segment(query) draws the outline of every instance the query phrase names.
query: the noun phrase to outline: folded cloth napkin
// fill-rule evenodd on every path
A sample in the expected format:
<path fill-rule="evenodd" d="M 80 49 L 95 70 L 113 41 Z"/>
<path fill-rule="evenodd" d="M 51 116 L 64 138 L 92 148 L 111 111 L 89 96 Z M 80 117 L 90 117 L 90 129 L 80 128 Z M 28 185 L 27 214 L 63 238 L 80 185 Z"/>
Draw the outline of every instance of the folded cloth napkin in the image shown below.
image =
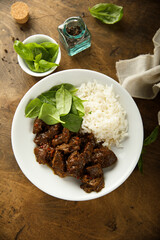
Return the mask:
<path fill-rule="evenodd" d="M 141 98 L 146 99 L 151 99 L 155 98 L 160 90 L 160 29 L 159 29 L 154 36 L 152 40 L 153 40 L 154 46 L 154 53 L 152 56 L 151 54 L 141 55 L 132 59 L 126 60 L 121 60 L 117 62 L 116 63 L 116 67 L 118 79 L 120 83 L 131 95 L 133 97 Z"/>

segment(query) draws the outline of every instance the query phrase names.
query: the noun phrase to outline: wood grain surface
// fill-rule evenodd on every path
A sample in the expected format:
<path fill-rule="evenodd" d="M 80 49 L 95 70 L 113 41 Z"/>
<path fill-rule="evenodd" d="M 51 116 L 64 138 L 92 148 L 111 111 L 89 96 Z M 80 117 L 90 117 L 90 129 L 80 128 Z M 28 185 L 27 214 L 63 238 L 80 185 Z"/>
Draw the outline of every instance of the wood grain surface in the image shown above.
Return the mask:
<path fill-rule="evenodd" d="M 94 70 L 105 74 L 117 80 L 115 66 L 116 61 L 123 59 L 127 59 L 132 58 L 140 54 L 153 53 L 153 47 L 152 38 L 157 30 L 160 26 L 160 0 L 121 0 L 107 1 L 124 6 L 124 17 L 120 22 L 109 26 L 102 23 L 91 16 L 87 8 L 101 2 L 97 0 L 88 1 L 86 0 L 44 0 L 25 0 L 30 9 L 30 18 L 27 24 L 21 25 L 15 23 L 10 14 L 10 7 L 16 1 L 8 0 L 0 0 L 0 52 L 1 56 L 0 73 L 0 239 L 3 240 L 38 240 L 52 239 L 59 240 L 69 239 L 76 240 L 153 240 L 160 240 L 160 136 L 156 142 L 149 146 L 144 156 L 144 171 L 143 176 L 136 168 L 127 180 L 117 189 L 111 193 L 96 200 L 80 202 L 74 202 L 57 199 L 46 194 L 35 187 L 23 174 L 18 166 L 12 151 L 11 142 L 11 125 L 15 110 L 20 100 L 27 91 L 36 83 L 40 80 L 23 72 L 17 62 L 17 56 L 13 49 L 13 42 L 16 38 L 22 41 L 27 37 L 34 34 L 40 33 L 48 35 L 52 37 L 60 44 L 62 53 L 62 59 L 60 65 L 55 72 L 73 68 L 81 68 Z M 59 41 L 57 28 L 66 18 L 77 15 L 82 16 L 92 35 L 92 46 L 87 50 L 73 57 L 68 56 Z M 160 109 L 160 94 L 153 100 L 145 100 L 135 99 L 142 116 L 145 136 L 148 136 L 157 124 L 157 114 Z"/>

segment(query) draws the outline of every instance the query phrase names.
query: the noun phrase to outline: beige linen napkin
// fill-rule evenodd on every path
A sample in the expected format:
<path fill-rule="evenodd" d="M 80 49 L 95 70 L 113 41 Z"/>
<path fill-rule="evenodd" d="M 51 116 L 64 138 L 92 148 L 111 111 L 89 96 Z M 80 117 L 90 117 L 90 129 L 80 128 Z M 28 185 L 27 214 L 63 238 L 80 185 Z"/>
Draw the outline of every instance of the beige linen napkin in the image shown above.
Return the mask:
<path fill-rule="evenodd" d="M 121 60 L 117 62 L 116 63 L 116 67 L 118 79 L 120 83 L 131 95 L 133 97 L 141 98 L 146 99 L 154 99 L 160 90 L 160 29 L 159 29 L 154 36 L 152 40 L 153 40 L 154 46 L 154 53 L 152 56 L 151 54 L 141 55 L 132 59 L 126 60 Z M 159 115 L 159 119 L 160 117 L 160 113 Z"/>

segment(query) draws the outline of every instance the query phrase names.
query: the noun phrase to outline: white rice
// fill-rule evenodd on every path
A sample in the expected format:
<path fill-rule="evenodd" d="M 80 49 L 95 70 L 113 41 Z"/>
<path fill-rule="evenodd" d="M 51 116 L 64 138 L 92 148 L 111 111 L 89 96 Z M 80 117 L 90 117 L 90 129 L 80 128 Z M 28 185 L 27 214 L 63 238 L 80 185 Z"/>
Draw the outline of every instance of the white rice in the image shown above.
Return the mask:
<path fill-rule="evenodd" d="M 112 146 L 121 147 L 121 143 L 128 135 L 128 125 L 127 116 L 126 112 L 120 104 L 118 100 L 118 96 L 115 95 L 113 88 L 113 86 L 106 86 L 99 84 L 95 81 L 93 82 L 83 83 L 79 88 L 77 92 L 77 96 L 82 99 L 87 101 L 84 102 L 85 114 L 82 125 L 81 132 L 86 133 L 93 133 L 98 143 L 99 142 L 104 141 L 103 145 L 110 147 Z"/>

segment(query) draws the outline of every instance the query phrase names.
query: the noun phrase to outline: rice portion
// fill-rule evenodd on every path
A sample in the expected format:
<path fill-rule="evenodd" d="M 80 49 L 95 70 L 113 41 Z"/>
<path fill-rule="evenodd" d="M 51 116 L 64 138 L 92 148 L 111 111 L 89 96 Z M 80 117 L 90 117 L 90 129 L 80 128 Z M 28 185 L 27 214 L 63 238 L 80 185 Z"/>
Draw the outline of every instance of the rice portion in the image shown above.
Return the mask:
<path fill-rule="evenodd" d="M 110 147 L 112 146 L 121 147 L 121 143 L 128 135 L 128 125 L 127 116 L 126 112 L 120 104 L 118 100 L 118 96 L 115 95 L 113 88 L 113 86 L 106 86 L 99 84 L 95 81 L 93 82 L 83 83 L 79 88 L 77 92 L 77 96 L 82 99 L 87 101 L 84 102 L 85 114 L 82 125 L 81 132 L 86 133 L 93 133 L 98 143 L 99 142 L 104 141 L 103 145 Z"/>

